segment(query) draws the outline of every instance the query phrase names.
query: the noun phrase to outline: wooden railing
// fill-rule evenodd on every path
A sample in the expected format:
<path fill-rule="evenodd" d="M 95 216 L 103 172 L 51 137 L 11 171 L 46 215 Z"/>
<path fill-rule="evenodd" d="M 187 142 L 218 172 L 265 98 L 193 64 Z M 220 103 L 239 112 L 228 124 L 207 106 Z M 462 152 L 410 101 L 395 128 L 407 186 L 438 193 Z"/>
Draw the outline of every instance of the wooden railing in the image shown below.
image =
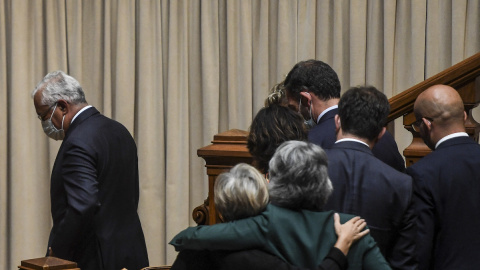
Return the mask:
<path fill-rule="evenodd" d="M 239 163 L 252 163 L 252 158 L 246 146 L 248 132 L 241 130 L 234 129 L 215 135 L 212 144 L 198 149 L 197 154 L 205 160 L 209 184 L 208 185 L 208 195 L 203 204 L 195 208 L 192 214 L 192 216 L 195 222 L 200 225 L 206 225 L 218 223 L 220 222 L 220 218 L 215 208 L 214 200 L 214 193 L 213 189 L 216 177 L 221 173 L 228 170 Z"/>
<path fill-rule="evenodd" d="M 449 85 L 456 89 L 459 93 L 463 100 L 468 117 L 466 124 L 466 132 L 478 143 L 479 125 L 472 117 L 472 109 L 478 105 L 480 101 L 480 52 L 471 57 L 433 76 L 389 99 L 391 107 L 391 111 L 388 118 L 390 122 L 400 117 L 403 117 L 403 123 L 405 128 L 413 134 L 413 140 L 403 153 L 408 167 L 426 155 L 431 151 L 423 142 L 419 135 L 411 128 L 411 124 L 416 121 L 413 112 L 413 106 L 415 101 L 419 94 L 431 86 L 439 84 Z"/>
<path fill-rule="evenodd" d="M 449 85 L 458 90 L 464 102 L 466 110 L 469 116 L 466 123 L 467 133 L 478 142 L 479 125 L 473 118 L 470 111 L 480 103 L 480 53 L 471 57 L 439 73 L 391 98 L 390 97 L 391 112 L 388 118 L 389 122 L 403 116 L 403 123 L 405 128 L 412 133 L 413 137 L 412 143 L 403 151 L 407 167 L 430 152 L 430 150 L 423 142 L 417 133 L 412 130 L 411 125 L 415 120 L 413 113 L 413 105 L 418 95 L 429 87 L 438 84 L 442 84 Z M 213 198 L 213 186 L 216 178 L 220 173 L 229 169 L 240 162 L 251 163 L 252 159 L 246 146 L 246 140 L 247 132 L 239 130 L 232 130 L 215 135 L 211 145 L 198 149 L 197 155 L 205 159 L 209 184 L 209 191 L 207 199 L 193 211 L 193 219 L 199 224 L 213 224 L 218 223 L 220 219 L 215 209 Z"/>

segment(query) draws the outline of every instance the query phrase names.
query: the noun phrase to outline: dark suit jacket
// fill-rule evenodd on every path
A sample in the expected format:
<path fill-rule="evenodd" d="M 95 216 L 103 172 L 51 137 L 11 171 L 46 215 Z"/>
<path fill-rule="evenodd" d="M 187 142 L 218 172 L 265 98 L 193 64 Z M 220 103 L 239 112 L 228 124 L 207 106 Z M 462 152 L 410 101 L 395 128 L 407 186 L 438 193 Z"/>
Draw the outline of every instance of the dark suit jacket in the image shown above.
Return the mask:
<path fill-rule="evenodd" d="M 57 155 L 51 177 L 51 208 L 53 223 L 48 244 L 57 257 L 77 262 L 81 270 L 96 269 L 139 269 L 148 265 L 148 259 L 144 237 L 137 210 L 139 195 L 139 183 L 136 144 L 127 129 L 121 124 L 102 115 L 93 107 L 81 113 L 70 126 Z"/>
<path fill-rule="evenodd" d="M 197 250 L 185 250 L 180 252 L 170 270 L 243 270 L 247 269 L 264 270 L 304 270 L 308 269 L 291 265 L 277 257 L 261 250 L 253 249 L 255 250 L 231 251 L 219 251 Z M 332 248 L 328 255 L 318 268 L 314 269 L 323 270 L 344 270 L 348 268 L 348 262 L 344 254 L 338 249 Z"/>
<path fill-rule="evenodd" d="M 338 115 L 338 109 L 334 109 L 329 111 L 320 119 L 318 124 L 313 127 L 308 134 L 308 139 L 309 141 L 318 145 L 325 149 L 331 148 L 334 144 L 336 140 L 336 135 L 334 118 L 337 113 Z M 375 156 L 376 157 L 397 170 L 401 172 L 405 172 L 405 163 L 400 153 L 399 153 L 397 145 L 392 135 L 387 131 L 383 137 L 377 142 L 372 151 Z"/>
<path fill-rule="evenodd" d="M 413 191 L 412 180 L 408 175 L 399 172 L 374 157 L 369 147 L 358 142 L 345 141 L 334 144 L 332 148 L 326 150 L 329 161 L 329 174 L 334 190 L 324 209 L 357 215 L 365 219 L 370 229 L 372 235 L 387 260 L 394 269 L 415 269 L 416 263 L 414 259 L 415 221 L 413 201 Z"/>
<path fill-rule="evenodd" d="M 420 269 L 480 269 L 480 146 L 469 137 L 459 137 L 450 139 L 440 144 L 437 149 L 408 168 L 406 172 L 414 178 L 415 201 L 418 218 L 417 251 Z"/>

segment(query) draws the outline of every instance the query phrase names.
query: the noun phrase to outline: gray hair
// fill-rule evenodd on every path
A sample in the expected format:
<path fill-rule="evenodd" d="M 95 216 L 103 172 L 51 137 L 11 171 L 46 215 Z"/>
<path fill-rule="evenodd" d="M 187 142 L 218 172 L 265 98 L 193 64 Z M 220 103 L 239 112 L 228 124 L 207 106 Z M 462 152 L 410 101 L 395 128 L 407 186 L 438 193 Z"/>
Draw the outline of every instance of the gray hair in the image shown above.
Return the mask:
<path fill-rule="evenodd" d="M 45 76 L 37 85 L 32 92 L 32 99 L 39 90 L 43 90 L 41 102 L 45 105 L 53 106 L 58 100 L 63 99 L 70 103 L 75 104 L 79 104 L 86 103 L 85 95 L 78 81 L 74 78 L 68 75 L 62 71 L 53 71 Z"/>
<path fill-rule="evenodd" d="M 214 199 L 217 210 L 221 213 L 225 221 L 231 221 L 256 215 L 262 212 L 267 206 L 269 199 L 266 180 L 259 171 L 250 165 L 242 163 L 235 165 L 229 172 L 222 173 L 217 178 L 214 187 Z"/>
<path fill-rule="evenodd" d="M 269 164 L 269 192 L 271 203 L 278 206 L 295 210 L 304 209 L 316 211 L 322 210 L 333 189 L 331 182 L 328 176 L 328 161 L 326 153 L 321 147 L 311 143 L 298 141 L 287 141 L 278 147 Z"/>

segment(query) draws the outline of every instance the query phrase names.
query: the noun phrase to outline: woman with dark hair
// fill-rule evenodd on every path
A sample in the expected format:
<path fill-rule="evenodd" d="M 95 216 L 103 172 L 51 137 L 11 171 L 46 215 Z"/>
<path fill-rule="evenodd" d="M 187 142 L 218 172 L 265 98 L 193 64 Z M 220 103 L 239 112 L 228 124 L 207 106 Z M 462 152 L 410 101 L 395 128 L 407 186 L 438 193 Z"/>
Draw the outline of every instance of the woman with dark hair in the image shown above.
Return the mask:
<path fill-rule="evenodd" d="M 270 105 L 259 110 L 252 122 L 249 129 L 249 134 L 247 137 L 247 147 L 254 160 L 254 164 L 262 173 L 266 174 L 268 171 L 268 164 L 279 145 L 286 141 L 293 140 L 307 141 L 307 131 L 302 116 L 289 108 L 276 104 L 270 104 Z"/>

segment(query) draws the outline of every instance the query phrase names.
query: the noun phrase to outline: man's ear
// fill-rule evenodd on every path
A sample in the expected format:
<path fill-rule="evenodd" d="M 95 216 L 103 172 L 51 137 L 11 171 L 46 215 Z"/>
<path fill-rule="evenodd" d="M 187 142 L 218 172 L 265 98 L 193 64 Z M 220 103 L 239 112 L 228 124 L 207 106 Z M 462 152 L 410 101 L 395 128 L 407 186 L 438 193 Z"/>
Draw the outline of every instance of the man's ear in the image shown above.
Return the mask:
<path fill-rule="evenodd" d="M 386 127 L 383 127 L 378 136 L 377 137 L 377 141 L 381 139 L 382 138 L 386 131 Z"/>
<path fill-rule="evenodd" d="M 432 124 L 428 119 L 424 118 L 422 118 L 422 120 L 424 124 L 424 125 L 427 129 L 429 132 L 430 132 L 432 128 Z"/>
<path fill-rule="evenodd" d="M 60 110 L 61 110 L 64 115 L 68 113 L 69 109 L 68 102 L 62 99 L 61 99 L 57 101 L 57 105 Z"/>
<path fill-rule="evenodd" d="M 310 93 L 306 91 L 303 91 L 301 92 L 300 93 L 302 100 L 303 98 L 302 103 L 303 104 L 305 104 L 305 106 L 310 106 L 310 105 L 312 101 L 312 97 Z M 305 99 L 306 101 L 307 102 L 303 102 Z"/>
<path fill-rule="evenodd" d="M 335 127 L 337 133 L 341 127 L 341 122 L 340 118 L 338 114 L 336 114 L 335 117 Z"/>

